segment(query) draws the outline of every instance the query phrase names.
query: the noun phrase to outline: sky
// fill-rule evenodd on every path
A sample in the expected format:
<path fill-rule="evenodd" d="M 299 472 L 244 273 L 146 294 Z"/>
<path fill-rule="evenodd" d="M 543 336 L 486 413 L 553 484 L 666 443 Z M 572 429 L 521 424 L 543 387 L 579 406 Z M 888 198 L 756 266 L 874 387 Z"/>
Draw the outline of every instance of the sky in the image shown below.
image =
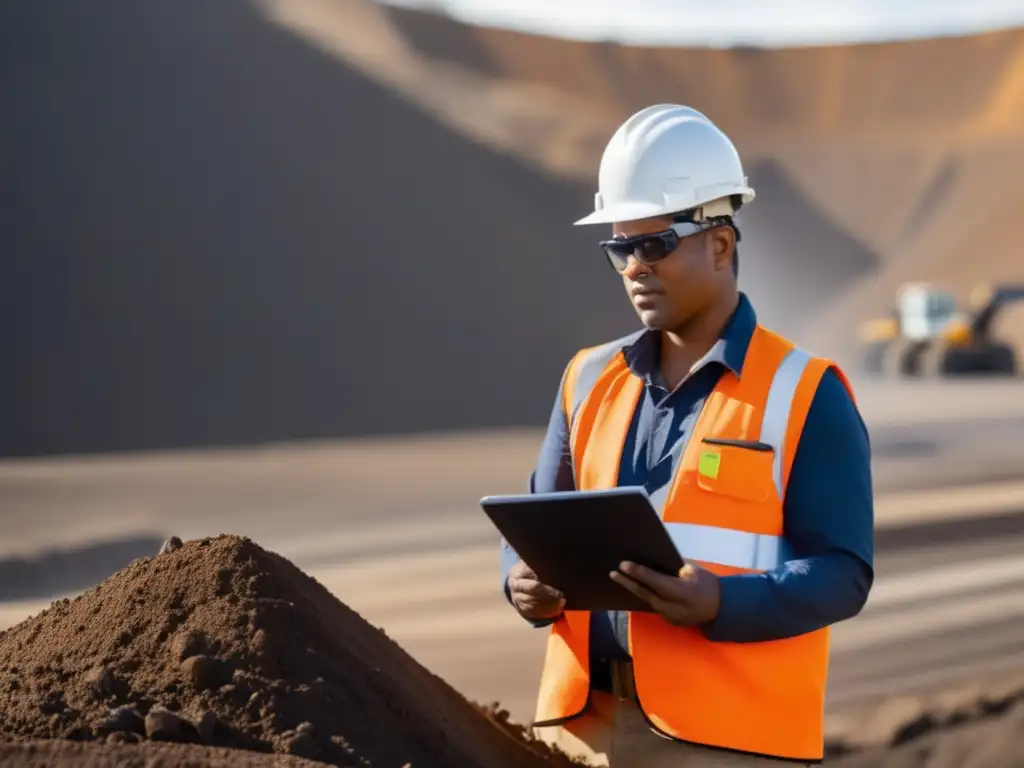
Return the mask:
<path fill-rule="evenodd" d="M 393 5 L 440 10 L 462 21 L 582 40 L 612 40 L 625 43 L 663 45 L 758 45 L 767 47 L 886 40 L 928 36 L 966 34 L 1024 24 L 1024 0 L 379 0 Z"/>

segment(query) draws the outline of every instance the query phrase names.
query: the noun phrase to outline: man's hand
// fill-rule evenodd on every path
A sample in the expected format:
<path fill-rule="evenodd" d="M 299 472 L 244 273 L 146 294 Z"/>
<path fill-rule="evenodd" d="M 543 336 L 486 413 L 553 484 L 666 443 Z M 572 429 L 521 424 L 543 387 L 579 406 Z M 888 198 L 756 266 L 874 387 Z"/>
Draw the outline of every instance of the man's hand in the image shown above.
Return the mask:
<path fill-rule="evenodd" d="M 622 562 L 618 570 L 610 573 L 611 579 L 646 602 L 669 622 L 678 626 L 698 626 L 714 620 L 718 613 L 720 602 L 720 588 L 717 576 L 709 571 L 690 564 L 684 565 L 677 577 L 665 575 L 631 562 Z"/>
<path fill-rule="evenodd" d="M 521 615 L 527 619 L 536 620 L 555 618 L 563 612 L 566 602 L 562 594 L 557 590 L 540 582 L 532 569 L 520 560 L 509 570 L 508 583 L 513 604 Z"/>

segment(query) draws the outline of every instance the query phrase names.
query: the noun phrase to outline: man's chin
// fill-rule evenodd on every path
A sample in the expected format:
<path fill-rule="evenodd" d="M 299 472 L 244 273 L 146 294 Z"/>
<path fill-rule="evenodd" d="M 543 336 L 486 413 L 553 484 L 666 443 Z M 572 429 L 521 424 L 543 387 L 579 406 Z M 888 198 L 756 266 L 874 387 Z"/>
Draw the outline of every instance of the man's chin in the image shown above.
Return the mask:
<path fill-rule="evenodd" d="M 650 330 L 664 330 L 672 326 L 666 314 L 657 310 L 638 310 L 637 311 L 639 318 L 644 326 Z"/>

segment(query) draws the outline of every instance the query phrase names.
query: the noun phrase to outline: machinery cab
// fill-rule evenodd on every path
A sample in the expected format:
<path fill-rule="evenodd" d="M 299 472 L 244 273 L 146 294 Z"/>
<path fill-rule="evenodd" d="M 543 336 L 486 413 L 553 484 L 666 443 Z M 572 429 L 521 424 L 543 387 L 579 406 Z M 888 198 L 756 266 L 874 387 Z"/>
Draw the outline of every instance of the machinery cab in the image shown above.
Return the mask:
<path fill-rule="evenodd" d="M 956 298 L 953 292 L 924 283 L 910 283 L 901 287 L 897 295 L 896 311 L 899 335 L 910 342 L 923 342 L 943 336 L 946 332 L 962 322 L 961 314 L 958 310 Z"/>
<path fill-rule="evenodd" d="M 994 321 L 1006 306 L 1024 300 L 1024 285 L 982 285 L 975 289 L 966 308 L 958 309 L 954 292 L 926 283 L 908 283 L 899 288 L 891 316 L 864 323 L 861 329 L 863 364 L 866 373 L 916 377 L 944 376 L 968 374 L 1013 375 L 1017 372 L 1017 351 L 1013 345 L 993 335 Z"/>

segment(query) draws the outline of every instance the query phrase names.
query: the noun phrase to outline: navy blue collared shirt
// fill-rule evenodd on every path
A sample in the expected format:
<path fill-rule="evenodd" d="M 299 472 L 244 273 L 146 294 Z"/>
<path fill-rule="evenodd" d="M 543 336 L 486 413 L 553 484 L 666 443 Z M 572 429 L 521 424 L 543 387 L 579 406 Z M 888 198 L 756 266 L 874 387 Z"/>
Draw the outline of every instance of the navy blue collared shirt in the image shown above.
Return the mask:
<path fill-rule="evenodd" d="M 839 377 L 831 370 L 824 375 L 812 402 L 791 469 L 784 504 L 784 536 L 797 558 L 765 573 L 721 577 L 721 605 L 717 619 L 702 628 L 707 637 L 715 641 L 750 642 L 774 640 L 810 632 L 856 615 L 864 605 L 873 580 L 873 501 L 869 438 L 865 424 Z M 644 485 L 651 495 L 671 481 L 676 460 L 685 447 L 705 401 L 727 369 L 739 375 L 757 322 L 755 311 L 746 296 L 741 294 L 739 304 L 717 343 L 674 391 L 668 391 L 660 372 L 660 333 L 649 330 L 623 340 L 624 353 L 632 373 L 645 381 L 644 394 L 634 412 L 623 450 L 618 485 Z M 533 493 L 575 490 L 566 420 L 560 387 L 530 486 Z M 591 658 L 608 660 L 628 658 L 625 612 L 594 612 L 591 623 Z M 502 581 L 508 599 L 507 574 L 518 557 L 502 540 Z M 534 626 L 545 627 L 552 621 L 536 621 Z"/>

